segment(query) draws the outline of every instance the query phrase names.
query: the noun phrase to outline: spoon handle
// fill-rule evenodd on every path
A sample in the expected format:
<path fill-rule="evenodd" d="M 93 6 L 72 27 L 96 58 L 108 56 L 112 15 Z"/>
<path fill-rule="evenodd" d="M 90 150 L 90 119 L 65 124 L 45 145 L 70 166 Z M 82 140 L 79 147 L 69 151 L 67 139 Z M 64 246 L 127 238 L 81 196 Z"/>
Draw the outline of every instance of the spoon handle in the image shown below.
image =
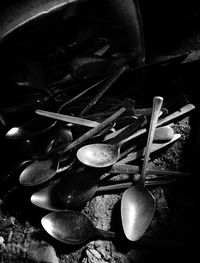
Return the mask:
<path fill-rule="evenodd" d="M 138 159 L 143 157 L 145 153 L 145 148 L 139 150 L 138 151 L 132 152 L 126 157 L 122 159 L 113 165 L 113 170 L 117 168 L 118 170 L 118 166 L 120 166 L 122 164 L 128 163 L 132 161 L 134 161 Z M 153 143 L 151 147 L 150 153 L 156 152 L 157 151 L 169 145 L 179 139 L 182 136 L 179 134 L 174 134 L 173 138 L 169 141 L 164 143 Z"/>
<path fill-rule="evenodd" d="M 122 164 L 121 165 L 117 165 L 111 168 L 112 169 L 108 172 L 114 174 L 120 174 L 118 173 L 125 174 L 137 174 L 141 172 L 141 167 L 136 165 Z M 176 176 L 180 177 L 183 176 L 189 176 L 190 173 L 189 172 L 185 172 L 174 170 L 167 170 L 155 168 L 149 168 L 151 169 L 147 169 L 147 174 L 151 175 Z"/>
<path fill-rule="evenodd" d="M 93 89 L 100 84 L 106 80 L 106 78 L 104 78 L 99 81 L 95 83 L 91 86 L 83 91 L 76 95 L 72 98 L 70 99 L 59 107 L 58 112 L 60 113 L 64 107 L 65 107 L 72 102 L 79 98 L 86 93 Z"/>
<path fill-rule="evenodd" d="M 82 116 L 88 112 L 92 107 L 92 106 L 96 104 L 96 103 L 103 95 L 122 74 L 127 71 L 129 67 L 125 65 L 125 66 L 120 67 L 111 77 L 105 84 L 103 88 L 100 91 L 89 103 L 86 107 L 80 114 L 80 116 Z"/>
<path fill-rule="evenodd" d="M 125 99 L 120 101 L 115 105 L 105 111 L 98 112 L 90 114 L 85 115 L 83 116 L 89 119 L 104 118 L 105 118 L 111 115 L 117 110 L 122 107 L 125 107 L 126 109 L 126 114 L 124 115 L 129 116 L 129 115 L 133 116 L 134 114 L 135 101 L 131 99 L 127 98 Z"/>
<path fill-rule="evenodd" d="M 182 107 L 177 111 L 176 111 L 173 113 L 158 121 L 158 125 L 156 126 L 161 126 L 165 124 L 167 124 L 180 117 L 190 112 L 195 109 L 195 106 L 192 104 L 190 103 Z"/>
<path fill-rule="evenodd" d="M 50 118 L 63 121 L 65 122 L 69 122 L 71 123 L 80 125 L 90 127 L 95 127 L 100 123 L 95 121 L 85 119 L 83 118 L 75 117 L 63 114 L 53 112 L 37 109 L 35 112 L 36 114 Z"/>
<path fill-rule="evenodd" d="M 133 186 L 137 182 L 126 182 L 120 183 L 122 182 L 118 183 L 117 183 L 109 185 L 98 187 L 97 193 L 98 192 L 103 192 L 117 190 L 128 188 Z M 159 186 L 168 185 L 172 184 L 177 183 L 177 178 L 164 178 L 160 180 L 145 180 L 145 186 Z"/>
<path fill-rule="evenodd" d="M 141 176 L 140 179 L 143 183 L 145 179 L 145 174 L 147 167 L 151 150 L 151 148 L 155 131 L 161 108 L 162 107 L 163 99 L 162 97 L 154 97 L 153 100 L 153 106 L 150 123 L 149 131 L 147 140 L 147 144 L 145 148 L 145 154 L 142 168 L 141 172 Z"/>
<path fill-rule="evenodd" d="M 97 236 L 103 237 L 105 239 L 111 239 L 112 237 L 112 239 L 116 237 L 116 233 L 111 231 L 105 230 L 107 231 L 103 230 L 97 229 Z"/>
<path fill-rule="evenodd" d="M 125 112 L 125 108 L 122 108 L 108 118 L 101 123 L 97 126 L 87 132 L 81 136 L 73 142 L 68 146 L 59 152 L 58 153 L 59 157 L 60 156 L 70 150 L 76 147 L 83 142 L 90 138 L 96 134 L 100 131 L 117 118 L 124 112 Z"/>
<path fill-rule="evenodd" d="M 111 139 L 106 141 L 107 144 L 116 144 L 120 147 L 121 146 L 127 142 L 133 139 L 134 138 L 134 134 L 141 126 L 144 122 L 146 117 L 142 116 L 137 119 L 131 124 L 126 127 L 122 132 L 115 137 Z"/>

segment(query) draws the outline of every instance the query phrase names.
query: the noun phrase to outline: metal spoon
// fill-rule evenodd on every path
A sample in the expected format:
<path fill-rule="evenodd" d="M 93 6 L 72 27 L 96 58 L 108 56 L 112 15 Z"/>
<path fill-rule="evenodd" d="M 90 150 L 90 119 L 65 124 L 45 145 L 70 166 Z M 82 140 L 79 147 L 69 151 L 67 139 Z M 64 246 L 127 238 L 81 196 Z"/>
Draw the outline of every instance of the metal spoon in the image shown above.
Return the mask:
<path fill-rule="evenodd" d="M 79 245 L 96 238 L 111 239 L 118 237 L 122 237 L 121 233 L 116 233 L 109 231 L 101 230 L 95 227 L 87 216 L 78 211 L 74 211 L 58 211 L 48 214 L 41 219 L 41 223 L 46 232 L 59 241 L 66 244 L 73 245 Z M 156 240 L 147 238 L 144 238 L 137 243 L 138 245 L 147 248 L 156 248 L 154 249 L 160 248 L 164 249 L 169 248 L 180 248 L 180 245 L 176 243 L 167 242 L 161 239 Z"/>
<path fill-rule="evenodd" d="M 38 191 L 31 195 L 31 200 L 30 198 L 31 203 L 41 208 L 46 209 L 52 211 L 59 211 L 66 210 L 66 208 L 62 203 L 57 196 L 57 186 L 60 180 L 58 179 L 57 181 L 52 183 L 51 185 L 44 188 Z"/>
<path fill-rule="evenodd" d="M 45 216 L 41 219 L 41 223 L 43 227 L 47 232 L 49 234 L 56 239 L 62 242 L 67 244 L 76 245 L 84 243 L 89 240 L 96 237 L 101 237 L 107 239 L 116 237 L 114 233 L 110 231 L 106 231 L 95 228 L 87 216 L 78 211 L 74 211 L 61 211 L 53 212 Z"/>
<path fill-rule="evenodd" d="M 50 118 L 66 122 L 70 123 L 84 126 L 89 127 L 96 127 L 99 123 L 95 121 L 90 120 L 78 117 L 76 117 L 68 115 L 52 112 L 38 109 L 37 109 L 35 112 L 36 114 Z"/>
<path fill-rule="evenodd" d="M 12 127 L 12 128 L 8 130 L 5 136 L 8 139 L 17 140 L 21 139 L 25 139 L 40 135 L 41 134 L 48 131 L 54 127 L 56 123 L 57 122 L 48 119 L 42 118 L 44 117 L 37 116 L 37 118 L 35 118 L 21 126 L 16 127 Z"/>
<path fill-rule="evenodd" d="M 132 126 L 129 126 L 124 130 L 121 132 L 126 134 L 126 130 L 128 130 L 132 127 L 132 135 L 128 135 L 129 137 L 126 136 L 124 140 L 123 138 L 122 140 L 117 142 L 116 139 L 113 142 L 113 139 L 111 140 L 112 144 L 92 144 L 81 147 L 77 152 L 77 158 L 84 164 L 89 166 L 94 167 L 100 168 L 109 166 L 113 164 L 118 160 L 120 153 L 121 146 L 126 142 L 134 138 L 135 138 L 144 133 L 143 131 L 147 129 L 140 130 L 142 131 L 134 134 L 142 124 L 145 120 L 141 117 L 136 120 L 139 123 L 137 124 L 134 123 Z M 155 130 L 154 139 L 156 141 L 169 141 L 173 138 L 174 134 L 174 132 L 172 128 L 168 125 L 169 126 L 159 127 Z"/>
<path fill-rule="evenodd" d="M 104 186 L 98 186 L 99 178 L 92 175 L 89 176 L 86 174 L 79 175 L 82 177 L 82 182 L 85 186 L 84 192 L 78 192 L 78 188 L 76 193 L 71 189 L 70 189 L 70 185 L 67 184 L 68 180 L 66 178 L 66 185 L 65 180 L 59 179 L 48 186 L 32 194 L 30 199 L 31 203 L 41 208 L 52 211 L 61 211 L 69 209 L 75 209 L 79 208 L 92 198 L 96 194 L 101 194 L 107 192 L 128 188 L 136 184 L 138 178 L 134 178 L 134 182 L 129 182 L 129 180 L 123 181 L 116 181 L 115 184 L 108 184 Z M 175 183 L 180 179 L 187 178 L 188 174 L 183 172 L 173 171 L 168 170 L 166 174 L 164 173 L 149 179 L 145 180 L 145 186 L 158 186 L 169 185 Z M 86 180 L 89 179 L 89 187 L 86 186 Z M 70 197 L 70 190 L 72 195 L 70 199 L 65 194 L 68 193 Z M 65 191 L 63 193 L 61 187 L 65 187 Z M 58 195 L 58 193 L 61 197 L 61 200 Z M 73 181 L 76 182 L 76 180 Z"/>
<path fill-rule="evenodd" d="M 79 161 L 88 166 L 99 168 L 107 167 L 117 162 L 118 158 L 119 158 L 121 146 L 125 143 L 134 138 L 131 136 L 138 130 L 144 121 L 144 117 L 143 119 L 142 117 L 137 119 L 137 122 L 135 122 L 131 125 L 127 127 L 124 131 L 122 131 L 123 136 L 117 143 L 115 140 L 115 144 L 101 144 L 103 143 L 86 145 L 80 148 L 77 152 L 77 157 Z"/>
<path fill-rule="evenodd" d="M 118 117 L 125 111 L 125 108 L 122 108 L 101 123 L 100 124 L 84 134 L 74 141 L 69 145 L 63 149 L 57 152 L 52 158 L 41 160 L 36 160 L 32 162 L 29 166 L 24 169 L 19 178 L 19 182 L 23 185 L 28 186 L 32 186 L 41 184 L 47 181 L 53 177 L 56 173 L 58 168 L 59 162 L 59 158 L 67 153 L 71 150 L 73 149 L 96 134 L 104 128 Z M 69 154 L 67 158 L 70 158 Z M 47 158 L 49 157 L 48 155 Z"/>
<path fill-rule="evenodd" d="M 144 161 L 143 163 L 140 180 L 136 185 L 130 188 L 123 193 L 121 203 L 121 211 L 122 223 L 125 235 L 129 240 L 134 241 L 139 240 L 148 227 L 151 221 L 154 214 L 155 208 L 155 201 L 153 196 L 146 188 L 144 184 L 145 180 L 146 173 L 150 152 L 155 130 L 161 107 L 162 107 L 163 97 L 154 97 L 153 102 L 153 106 L 150 124 Z"/>

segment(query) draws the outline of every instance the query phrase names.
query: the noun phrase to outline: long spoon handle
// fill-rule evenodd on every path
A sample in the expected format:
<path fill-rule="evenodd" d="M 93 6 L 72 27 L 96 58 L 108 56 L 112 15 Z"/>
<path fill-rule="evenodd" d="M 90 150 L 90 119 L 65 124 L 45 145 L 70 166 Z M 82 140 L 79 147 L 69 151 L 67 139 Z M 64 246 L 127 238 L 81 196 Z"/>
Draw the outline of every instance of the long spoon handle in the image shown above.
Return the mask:
<path fill-rule="evenodd" d="M 195 107 L 193 104 L 189 103 L 188 104 L 182 107 L 178 110 L 162 119 L 159 120 L 157 126 L 161 126 L 169 123 L 178 118 L 183 116 L 183 115 L 187 114 L 196 108 Z"/>
<path fill-rule="evenodd" d="M 123 73 L 127 71 L 129 67 L 125 65 L 125 66 L 120 67 L 119 70 L 117 70 L 105 84 L 103 88 L 100 91 L 89 103 L 86 107 L 80 114 L 80 116 L 82 116 L 88 112 L 92 107 L 103 95 L 113 84 Z"/>
<path fill-rule="evenodd" d="M 58 153 L 60 156 L 70 150 L 76 147 L 83 142 L 87 140 L 96 134 L 100 131 L 117 118 L 123 113 L 125 112 L 125 108 L 122 108 L 108 118 L 101 123 L 97 126 L 87 132 L 74 141 L 68 146 L 59 152 Z"/>
<path fill-rule="evenodd" d="M 112 239 L 116 237 L 116 233 L 111 231 L 107 230 L 96 229 L 97 233 L 96 231 L 97 236 L 100 236 L 101 238 L 108 239 Z"/>
<path fill-rule="evenodd" d="M 121 183 L 117 183 L 109 185 L 98 187 L 97 191 L 99 192 L 103 192 L 117 190 L 123 189 L 131 187 L 136 183 L 133 182 L 119 182 Z M 145 180 L 145 186 L 159 186 L 168 185 L 172 184 L 177 183 L 177 178 L 166 178 L 166 179 L 149 181 L 147 180 Z"/>
<path fill-rule="evenodd" d="M 119 165 L 131 162 L 131 161 L 135 161 L 135 160 L 143 157 L 145 153 L 145 148 L 144 148 L 137 151 L 131 152 L 130 154 L 113 165 L 113 169 L 117 168 Z M 156 152 L 157 151 L 171 144 L 180 138 L 182 136 L 179 134 L 174 134 L 173 138 L 169 141 L 164 143 L 154 143 L 152 144 L 150 153 Z"/>
<path fill-rule="evenodd" d="M 117 165 L 111 168 L 112 169 L 108 172 L 114 174 L 120 174 L 118 173 L 125 174 L 137 174 L 141 172 L 141 167 L 137 165 L 121 164 L 122 165 Z M 188 172 L 183 172 L 175 170 L 167 170 L 155 168 L 148 168 L 147 171 L 148 174 L 158 175 L 175 176 L 189 176 L 190 173 Z"/>
<path fill-rule="evenodd" d="M 144 122 L 146 117 L 142 116 L 137 119 L 131 124 L 129 125 L 124 129 L 115 137 L 111 139 L 106 141 L 107 144 L 116 144 L 120 147 L 127 142 L 133 139 L 134 138 L 133 134 L 139 129 Z"/>
<path fill-rule="evenodd" d="M 106 78 L 103 79 L 97 82 L 88 88 L 76 95 L 72 98 L 68 100 L 68 101 L 61 105 L 59 109 L 58 108 L 58 112 L 61 112 L 64 107 L 65 107 L 72 102 L 79 98 L 83 95 L 89 91 L 93 89 L 104 81 L 105 81 Z"/>
<path fill-rule="evenodd" d="M 65 122 L 69 122 L 71 123 L 80 125 L 90 127 L 96 127 L 99 123 L 100 122 L 92 121 L 87 119 L 76 117 L 71 116 L 63 114 L 53 112 L 37 109 L 35 112 L 36 114 L 50 118 L 63 121 Z"/>
<path fill-rule="evenodd" d="M 151 146 L 152 144 L 155 131 L 157 123 L 160 114 L 161 106 L 162 108 L 163 98 L 161 97 L 154 97 L 153 100 L 153 106 L 150 123 L 149 131 L 147 140 L 147 144 L 145 148 L 145 154 L 142 168 L 141 173 L 140 181 L 141 180 L 143 183 L 145 179 L 145 174 L 147 167 L 151 150 Z"/>

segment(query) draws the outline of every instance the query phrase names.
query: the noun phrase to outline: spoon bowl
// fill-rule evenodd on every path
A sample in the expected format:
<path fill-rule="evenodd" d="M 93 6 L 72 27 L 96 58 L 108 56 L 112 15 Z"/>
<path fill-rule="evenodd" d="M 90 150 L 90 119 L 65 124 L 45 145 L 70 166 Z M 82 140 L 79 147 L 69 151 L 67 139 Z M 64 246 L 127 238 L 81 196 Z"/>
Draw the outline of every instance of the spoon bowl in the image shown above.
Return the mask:
<path fill-rule="evenodd" d="M 22 125 L 17 127 L 12 127 L 12 128 L 8 130 L 5 136 L 7 139 L 14 140 L 27 139 L 35 137 L 43 134 L 47 132 L 55 126 L 56 122 L 57 121 L 52 121 L 52 120 L 41 117 L 38 116 L 30 121 L 29 121 Z"/>
<path fill-rule="evenodd" d="M 25 186 L 34 186 L 39 185 L 47 181 L 52 178 L 55 174 L 55 172 L 58 168 L 58 164 L 57 160 L 52 159 L 48 159 L 46 160 L 36 160 L 34 161 L 24 169 L 20 175 L 19 180 L 20 184 L 24 185 Z"/>
<path fill-rule="evenodd" d="M 57 198 L 57 186 L 58 182 L 54 182 L 54 183 L 32 194 L 31 199 L 30 198 L 31 203 L 41 208 L 46 209 L 52 211 L 61 211 L 66 209 L 66 208 L 59 200 L 59 198 Z"/>
<path fill-rule="evenodd" d="M 134 123 L 130 125 L 121 132 L 117 137 L 117 138 L 111 140 L 112 144 L 102 144 L 104 143 L 86 145 L 80 148 L 77 152 L 77 158 L 84 164 L 88 166 L 99 168 L 107 167 L 116 163 L 120 156 L 120 150 L 122 145 L 130 140 L 134 139 L 134 134 L 137 129 L 142 125 L 144 121 L 144 120 L 143 116 L 134 121 Z"/>
<path fill-rule="evenodd" d="M 59 241 L 66 244 L 75 245 L 82 244 L 94 237 L 100 236 L 104 238 L 110 238 L 115 236 L 113 232 L 100 230 L 94 227 L 94 226 L 87 216 L 83 214 L 78 211 L 69 210 L 67 211 L 56 211 L 46 215 L 41 219 L 41 223 L 43 227 L 47 232 L 49 234 L 53 237 Z"/>
<path fill-rule="evenodd" d="M 119 155 L 119 151 L 120 149 L 117 145 L 101 144 L 92 144 L 84 146 L 77 151 L 77 155 L 78 159 L 86 165 L 93 167 L 99 168 L 103 167 L 107 167 L 113 164 L 117 161 Z"/>

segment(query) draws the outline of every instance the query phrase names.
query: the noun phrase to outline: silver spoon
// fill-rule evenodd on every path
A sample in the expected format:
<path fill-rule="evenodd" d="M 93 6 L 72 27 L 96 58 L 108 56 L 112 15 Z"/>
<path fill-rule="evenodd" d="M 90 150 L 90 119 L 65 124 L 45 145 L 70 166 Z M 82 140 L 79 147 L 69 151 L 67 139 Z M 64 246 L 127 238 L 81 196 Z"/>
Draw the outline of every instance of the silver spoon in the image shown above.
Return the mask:
<path fill-rule="evenodd" d="M 107 167 L 116 163 L 120 156 L 120 150 L 122 145 L 130 140 L 134 139 L 135 137 L 134 130 L 135 132 L 138 127 L 138 126 L 134 124 L 133 124 L 132 128 L 133 134 L 126 138 L 114 144 L 101 144 L 103 143 L 96 144 L 92 144 L 81 147 L 77 152 L 77 158 L 84 164 L 88 166 L 99 168 Z M 169 126 L 165 126 L 157 128 L 154 137 L 154 141 L 157 142 L 168 142 L 174 137 L 174 133 L 173 129 Z M 127 129 L 131 129 L 131 126 L 128 126 Z"/>
<path fill-rule="evenodd" d="M 85 189 L 85 193 L 79 193 L 77 188 L 77 192 L 71 195 L 71 201 L 66 206 L 66 202 L 62 202 L 59 197 L 58 192 L 60 195 L 60 187 L 63 183 L 61 179 L 54 182 L 50 185 L 32 194 L 30 199 L 31 203 L 38 207 L 51 211 L 60 211 L 70 209 L 74 209 L 82 206 L 88 201 L 96 194 L 101 194 L 107 192 L 128 188 L 132 186 L 138 181 L 137 177 L 134 182 L 124 181 L 116 181 L 116 183 L 103 186 L 98 186 L 98 182 L 92 186 L 89 186 L 88 189 Z M 156 187 L 157 186 L 170 185 L 177 182 L 177 181 L 182 179 L 187 178 L 188 174 L 186 173 L 176 171 L 176 176 L 173 175 L 174 171 L 172 170 L 172 174 L 168 175 L 163 174 L 149 179 L 144 181 L 146 186 L 152 186 Z M 170 173 L 171 171 L 166 171 Z M 66 193 L 68 190 L 66 188 Z M 82 177 L 84 178 L 84 174 Z M 70 191 L 69 194 L 70 196 Z"/>
<path fill-rule="evenodd" d="M 155 130 L 161 107 L 162 107 L 163 99 L 162 97 L 154 97 L 153 102 L 153 106 L 148 136 L 146 149 L 145 151 L 145 155 L 140 178 L 138 183 L 134 186 L 129 188 L 123 193 L 121 203 L 121 211 L 122 223 L 125 235 L 128 239 L 132 241 L 136 241 L 141 238 L 144 233 L 148 227 L 153 217 L 155 209 L 155 200 L 153 196 L 147 189 L 144 184 L 145 180 L 147 167 L 151 148 Z"/>
<path fill-rule="evenodd" d="M 67 244 L 76 245 L 81 244 L 95 237 L 111 238 L 116 237 L 114 233 L 110 231 L 106 231 L 95 228 L 94 226 L 87 216 L 78 211 L 69 210 L 67 211 L 59 211 L 48 214 L 41 219 L 41 223 L 43 227 L 47 232 L 49 234 L 57 240 Z"/>
<path fill-rule="evenodd" d="M 132 133 L 133 135 L 140 127 L 144 121 L 144 118 L 138 118 L 137 121 L 130 125 L 122 132 L 124 134 L 128 136 L 122 136 L 122 140 L 121 138 L 117 143 L 113 144 L 101 144 L 103 143 L 86 145 L 82 147 L 78 150 L 76 155 L 79 160 L 79 161 L 88 166 L 99 168 L 107 167 L 117 162 L 118 159 L 120 155 L 120 150 L 122 145 L 127 142 L 133 139 Z"/>

